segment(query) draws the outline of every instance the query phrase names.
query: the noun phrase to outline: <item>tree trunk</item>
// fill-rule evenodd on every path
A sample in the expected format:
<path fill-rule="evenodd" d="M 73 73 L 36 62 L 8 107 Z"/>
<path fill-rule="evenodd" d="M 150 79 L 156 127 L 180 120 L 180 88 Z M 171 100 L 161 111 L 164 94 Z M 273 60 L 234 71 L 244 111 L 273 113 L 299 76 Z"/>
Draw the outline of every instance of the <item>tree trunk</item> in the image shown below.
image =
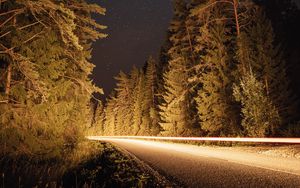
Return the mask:
<path fill-rule="evenodd" d="M 237 36 L 241 35 L 240 34 L 240 27 L 238 15 L 238 8 L 239 4 L 238 0 L 233 0 L 234 7 L 234 11 L 236 26 Z"/>
<path fill-rule="evenodd" d="M 11 84 L 12 68 L 12 62 L 8 62 L 7 71 L 6 83 L 5 90 L 5 94 L 8 99 L 9 97 L 11 88 Z M 16 25 L 16 23 L 17 19 L 15 15 L 12 21 L 13 23 L 14 28 Z"/>
<path fill-rule="evenodd" d="M 192 41 L 189 29 L 188 29 L 187 25 L 185 25 L 188 36 L 188 40 L 191 53 L 192 59 L 193 63 L 192 61 L 193 65 L 195 65 L 195 60 L 196 62 L 194 52 L 193 50 Z"/>
<path fill-rule="evenodd" d="M 9 63 L 7 69 L 6 85 L 5 88 L 5 95 L 8 97 L 10 93 L 11 85 L 11 77 L 12 69 L 12 65 L 13 64 Z"/>
<path fill-rule="evenodd" d="M 268 97 L 269 95 L 269 85 L 267 77 L 265 77 L 265 85 L 266 89 L 265 87 L 267 94 Z"/>

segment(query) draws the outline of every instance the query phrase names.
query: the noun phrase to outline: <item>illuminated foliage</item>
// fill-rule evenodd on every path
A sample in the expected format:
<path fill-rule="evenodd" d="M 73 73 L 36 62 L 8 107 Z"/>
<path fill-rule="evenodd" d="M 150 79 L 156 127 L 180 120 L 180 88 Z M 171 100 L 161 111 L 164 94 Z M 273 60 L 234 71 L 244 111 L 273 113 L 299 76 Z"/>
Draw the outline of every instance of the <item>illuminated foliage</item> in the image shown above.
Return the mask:
<path fill-rule="evenodd" d="M 104 135 L 115 135 L 116 123 L 116 109 L 117 107 L 115 93 L 112 93 L 108 99 L 107 98 L 106 105 L 104 111 L 105 118 L 104 121 Z"/>
<path fill-rule="evenodd" d="M 234 75 L 236 72 L 236 67 L 233 58 L 232 50 L 236 34 L 235 35 L 236 30 L 232 30 L 232 23 L 227 21 L 227 16 L 230 17 L 228 12 L 224 10 L 225 5 L 218 4 L 204 11 L 203 8 L 209 6 L 211 2 L 204 4 L 202 3 L 198 5 L 191 10 L 191 14 L 192 18 L 196 19 L 195 22 L 197 24 L 196 29 L 201 34 L 196 37 L 195 48 L 195 53 L 198 54 L 198 64 L 195 65 L 196 69 L 196 74 L 193 79 L 200 84 L 200 89 L 198 89 L 198 93 L 195 97 L 197 104 L 198 111 L 201 127 L 208 135 L 219 136 L 237 135 L 240 133 L 239 124 L 239 110 L 232 96 L 232 86 L 234 82 Z"/>
<path fill-rule="evenodd" d="M 93 92 L 103 92 L 100 88 L 95 87 L 89 78 L 94 65 L 89 62 L 91 41 L 105 37 L 101 32 L 105 27 L 96 23 L 91 17 L 91 13 L 104 14 L 105 10 L 97 5 L 88 4 L 84 1 L 53 1 L 49 0 L 37 1 L 27 0 L 23 1 L 5 1 L 1 3 L 1 34 L 0 46 L 1 72 L 4 72 L 5 78 L 0 80 L 3 90 L 0 94 L 0 141 L 1 146 L 6 146 L 1 152 L 12 154 L 37 154 L 60 155 L 63 150 L 74 147 L 83 134 L 84 128 L 90 124 L 88 104 Z"/>
<path fill-rule="evenodd" d="M 290 89 L 286 70 L 286 66 L 281 49 L 274 44 L 275 36 L 270 22 L 265 16 L 259 4 L 250 0 L 230 0 L 226 1 L 212 0 L 193 0 L 188 2 L 179 0 L 174 0 L 174 15 L 167 34 L 168 38 L 161 50 L 160 59 L 157 65 L 151 57 L 142 71 L 134 67 L 130 74 L 120 73 L 117 77 L 116 95 L 108 100 L 105 106 L 105 123 L 105 135 L 145 135 L 186 136 L 270 136 L 286 134 L 288 124 L 296 122 L 297 102 Z"/>
<path fill-rule="evenodd" d="M 157 83 L 158 79 L 157 77 L 158 71 L 157 73 L 156 63 L 152 56 L 150 57 L 147 62 L 146 66 L 145 79 L 145 86 L 143 91 L 145 92 L 144 101 L 145 112 L 145 116 L 148 120 L 149 124 L 150 128 L 149 126 L 150 135 L 156 135 L 160 133 L 161 128 L 159 124 L 160 119 L 158 110 L 157 101 L 157 90 L 158 88 Z"/>
<path fill-rule="evenodd" d="M 118 92 L 116 92 L 116 102 L 117 108 L 115 109 L 116 113 L 116 124 L 114 132 L 115 135 L 124 135 L 129 134 L 132 128 L 132 113 L 133 106 L 132 95 L 134 91 L 134 85 L 136 80 L 131 80 L 131 75 L 134 79 L 137 79 L 139 73 L 138 69 L 134 68 L 131 72 L 131 73 L 130 77 L 121 71 L 117 77 L 114 78 L 117 80 L 117 87 L 114 89 Z"/>
<path fill-rule="evenodd" d="M 155 92 L 156 94 L 156 72 L 155 61 L 151 58 L 149 58 L 145 71 L 133 67 L 130 75 L 126 75 L 124 72 L 120 72 L 116 78 L 117 82 L 117 86 L 115 89 L 115 96 L 108 98 L 104 112 L 104 135 L 157 135 L 160 131 L 158 109 L 157 111 Z M 97 124 L 96 129 L 101 129 Z"/>
<path fill-rule="evenodd" d="M 100 100 L 99 102 L 98 100 L 97 105 L 95 110 L 93 106 L 91 108 L 93 115 L 91 126 L 88 131 L 88 135 L 103 135 L 104 133 L 104 123 L 105 115 L 103 103 Z"/>
<path fill-rule="evenodd" d="M 149 135 L 149 122 L 147 122 L 147 124 L 143 122 L 143 120 L 145 117 L 146 116 L 144 106 L 143 104 L 145 99 L 144 95 L 145 89 L 145 77 L 142 71 L 140 71 L 137 79 L 138 79 L 133 92 L 134 104 L 132 112 L 133 118 L 133 125 L 132 134 L 135 135 Z"/>
<path fill-rule="evenodd" d="M 278 112 L 276 108 L 272 103 L 265 89 L 264 84 L 258 81 L 255 77 L 251 71 L 243 77 L 240 82 L 239 86 L 234 86 L 234 95 L 237 101 L 241 102 L 242 106 L 242 110 L 243 116 L 242 125 L 245 130 L 245 133 L 247 136 L 260 137 L 270 136 L 278 134 L 278 128 L 280 124 L 280 118 Z"/>

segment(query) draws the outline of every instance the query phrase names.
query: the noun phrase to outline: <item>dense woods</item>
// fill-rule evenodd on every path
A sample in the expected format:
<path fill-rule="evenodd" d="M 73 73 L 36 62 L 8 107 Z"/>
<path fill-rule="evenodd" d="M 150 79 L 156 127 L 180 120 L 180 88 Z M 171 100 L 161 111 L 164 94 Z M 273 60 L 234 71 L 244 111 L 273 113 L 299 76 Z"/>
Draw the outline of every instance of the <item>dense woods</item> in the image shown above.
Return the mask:
<path fill-rule="evenodd" d="M 1 187 L 83 187 L 95 185 L 100 186 L 107 185 L 116 186 L 139 183 L 142 172 L 138 172 L 133 168 L 125 173 L 118 170 L 120 165 L 128 169 L 132 162 L 116 162 L 116 158 L 122 159 L 122 154 L 110 146 L 97 143 L 85 142 L 84 137 L 93 117 L 90 107 L 90 101 L 96 93 L 102 93 L 102 90 L 93 84 L 90 78 L 94 65 L 90 62 L 92 42 L 107 36 L 101 31 L 107 27 L 97 23 L 91 15 L 105 15 L 105 9 L 96 4 L 90 4 L 83 0 L 37 0 L 0 0 L 0 161 Z M 117 173 L 120 178 L 114 178 Z M 107 171 L 99 171 L 100 168 Z M 107 178 L 111 181 L 103 181 Z"/>
<path fill-rule="evenodd" d="M 0 135 L 1 155 L 23 155 L 51 157 L 61 156 L 68 150 L 74 148 L 83 137 L 85 129 L 90 125 L 91 114 L 89 108 L 89 102 L 93 93 L 102 92 L 100 88 L 93 85 L 89 77 L 94 66 L 89 60 L 91 55 L 91 42 L 107 36 L 100 31 L 106 27 L 95 22 L 91 14 L 105 14 L 105 9 L 95 4 L 89 4 L 85 1 L 58 1 L 48 0 L 34 1 L 30 0 L 16 1 L 1 0 L 0 4 L 1 8 L 0 19 L 0 91 Z"/>
<path fill-rule="evenodd" d="M 94 85 L 91 79 L 91 74 L 95 65 L 90 62 L 93 41 L 107 37 L 103 32 L 106 27 L 96 22 L 94 16 L 105 14 L 106 10 L 97 4 L 91 4 L 84 0 L 0 0 L 0 173 L 3 187 L 90 187 L 94 186 L 123 187 L 148 186 L 155 185 L 155 178 L 138 169 L 136 163 L 108 144 L 85 142 L 84 135 L 193 136 L 271 137 L 300 137 L 300 73 L 300 31 L 297 25 L 300 18 L 300 11 L 291 0 L 173 0 L 174 15 L 166 35 L 166 42 L 162 45 L 159 58 L 150 57 L 142 68 L 133 67 L 129 73 L 120 72 L 115 78 L 117 85 L 104 102 L 94 97 L 104 93 L 102 89 Z"/>
<path fill-rule="evenodd" d="M 297 70 L 299 73 L 299 44 L 293 39 L 300 39 L 294 22 L 300 17 L 300 11 L 292 1 L 236 0 L 221 1 L 215 0 L 196 0 L 188 1 L 174 0 L 174 15 L 167 34 L 167 39 L 162 48 L 159 60 L 150 57 L 143 69 L 133 68 L 129 74 L 121 72 L 116 76 L 117 86 L 105 102 L 99 102 L 95 114 L 96 121 L 92 124 L 93 133 L 101 135 L 151 135 L 174 136 L 242 136 L 261 137 L 284 136 L 300 136 L 299 111 L 299 88 Z M 269 9 L 275 5 L 276 9 Z"/>
<path fill-rule="evenodd" d="M 0 18 L 1 24 L 0 39 L 0 134 L 1 154 L 24 154 L 28 155 L 43 154 L 50 156 L 58 156 L 75 147 L 85 133 L 105 135 L 148 135 L 183 136 L 299 136 L 299 67 L 299 30 L 295 26 L 300 16 L 299 9 L 290 1 L 275 1 L 271 3 L 264 0 L 231 0 L 227 1 L 207 0 L 196 0 L 188 1 L 174 0 L 174 12 L 159 59 L 150 57 L 143 68 L 133 67 L 131 72 L 127 74 L 121 71 L 115 78 L 117 82 L 116 88 L 105 101 L 101 102 L 92 95 L 102 93 L 101 89 L 93 85 L 90 76 L 94 66 L 89 60 L 91 56 L 91 43 L 107 36 L 100 31 L 106 27 L 99 24 L 92 18 L 92 14 L 105 14 L 105 8 L 82 1 L 53 1 L 49 0 L 37 1 L 1 1 Z"/>

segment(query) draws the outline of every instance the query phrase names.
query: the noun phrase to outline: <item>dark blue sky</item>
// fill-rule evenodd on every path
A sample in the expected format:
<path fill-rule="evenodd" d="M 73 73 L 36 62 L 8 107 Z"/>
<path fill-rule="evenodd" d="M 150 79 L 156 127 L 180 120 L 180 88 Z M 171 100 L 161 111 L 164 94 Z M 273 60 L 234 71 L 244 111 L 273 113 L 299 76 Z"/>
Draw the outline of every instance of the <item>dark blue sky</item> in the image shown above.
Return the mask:
<path fill-rule="evenodd" d="M 95 43 L 93 51 L 93 62 L 96 66 L 93 75 L 94 82 L 99 86 L 104 88 L 105 95 L 109 94 L 115 83 L 114 78 L 119 72 L 121 70 L 129 72 L 132 66 L 142 67 L 149 56 L 152 55 L 157 56 L 158 52 L 166 37 L 166 32 L 172 16 L 172 0 L 105 0 L 99 1 L 93 0 L 107 9 L 106 16 L 96 18 L 98 22 L 108 26 L 108 29 L 104 32 L 109 35 L 107 39 L 100 40 Z"/>

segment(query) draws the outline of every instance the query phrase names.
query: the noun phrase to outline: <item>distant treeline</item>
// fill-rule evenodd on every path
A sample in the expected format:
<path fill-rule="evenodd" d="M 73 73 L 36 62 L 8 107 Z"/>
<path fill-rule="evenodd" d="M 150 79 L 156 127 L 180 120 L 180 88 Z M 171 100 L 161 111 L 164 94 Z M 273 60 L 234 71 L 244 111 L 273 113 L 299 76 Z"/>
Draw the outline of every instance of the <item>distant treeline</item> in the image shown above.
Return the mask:
<path fill-rule="evenodd" d="M 299 30 L 295 26 L 300 20 L 300 13 L 295 4 L 290 1 L 244 0 L 230 0 L 226 1 L 210 0 L 193 0 L 189 2 L 178 0 L 174 0 L 174 16 L 169 28 L 166 42 L 162 48 L 158 63 L 151 57 L 143 69 L 133 68 L 129 75 L 122 72 L 116 77 L 117 86 L 104 103 L 98 103 L 95 113 L 92 129 L 94 134 L 107 135 L 152 135 L 175 136 L 252 136 L 264 137 L 281 136 L 300 136 L 299 96 L 299 52 Z"/>

